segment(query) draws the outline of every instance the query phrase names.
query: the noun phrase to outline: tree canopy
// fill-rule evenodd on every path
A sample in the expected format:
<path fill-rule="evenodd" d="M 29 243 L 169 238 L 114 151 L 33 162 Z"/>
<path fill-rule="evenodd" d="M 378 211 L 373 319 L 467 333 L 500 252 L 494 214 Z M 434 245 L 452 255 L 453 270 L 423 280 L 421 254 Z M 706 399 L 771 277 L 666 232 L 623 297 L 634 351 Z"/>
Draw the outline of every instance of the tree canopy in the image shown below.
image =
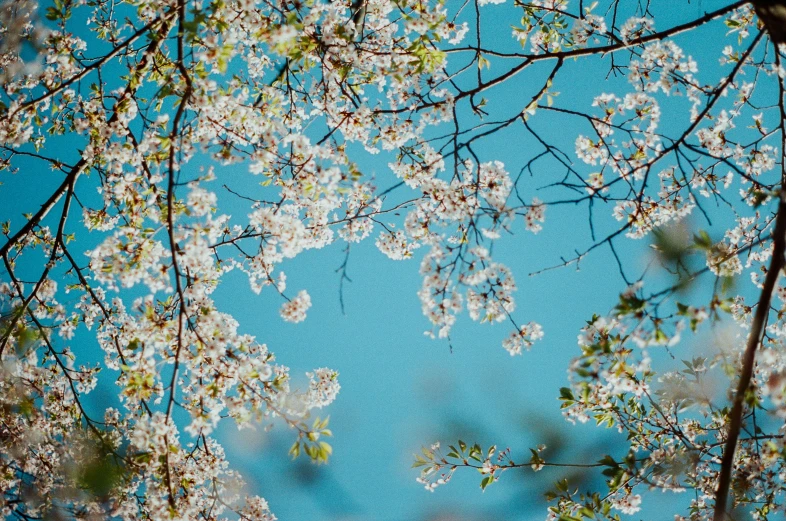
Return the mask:
<path fill-rule="evenodd" d="M 541 259 L 542 271 L 577 269 L 589 255 L 609 255 L 607 284 L 620 286 L 616 307 L 600 307 L 577 332 L 579 348 L 559 397 L 566 420 L 616 428 L 627 444 L 599 460 L 578 453 L 571 462 L 552 462 L 545 446 L 520 455 L 507 448 L 441 439 L 414 457 L 419 481 L 431 491 L 467 469 L 479 471 L 482 490 L 521 467 L 573 466 L 596 469 L 606 482 L 595 491 L 558 481 L 543 503 L 547 519 L 615 519 L 639 512 L 649 489 L 691 493 L 669 519 L 779 519 L 786 510 L 784 419 L 786 415 L 786 287 L 779 282 L 786 245 L 784 39 L 786 5 L 776 0 L 741 1 L 501 0 L 52 0 L 7 0 L 0 4 L 0 188 L 4 208 L 27 204 L 24 215 L 0 209 L 0 485 L 4 519 L 276 519 L 263 497 L 245 493 L 214 432 L 219 422 L 289 426 L 294 436 L 289 454 L 326 464 L 332 453 L 327 412 L 339 393 L 339 367 L 310 370 L 305 389 L 292 385 L 289 368 L 265 344 L 264 332 L 234 319 L 214 292 L 229 274 L 242 274 L 251 293 L 280 302 L 280 321 L 305 322 L 313 302 L 307 288 L 287 286 L 289 261 L 305 251 L 342 247 L 347 259 L 335 276 L 342 306 L 351 246 L 367 239 L 392 261 L 419 258 L 422 284 L 417 291 L 428 335 L 452 346 L 451 330 L 464 313 L 474 322 L 506 324 L 509 333 L 500 347 L 521 358 L 550 332 L 515 309 L 517 290 L 526 295 L 526 275 L 494 258 L 500 241 L 526 241 L 550 225 L 549 215 L 569 216 L 587 240 L 559 245 L 563 257 Z M 101 380 L 115 383 L 120 404 L 97 418 L 83 404 Z M 694 344 L 706 331 L 719 331 L 727 347 Z"/>

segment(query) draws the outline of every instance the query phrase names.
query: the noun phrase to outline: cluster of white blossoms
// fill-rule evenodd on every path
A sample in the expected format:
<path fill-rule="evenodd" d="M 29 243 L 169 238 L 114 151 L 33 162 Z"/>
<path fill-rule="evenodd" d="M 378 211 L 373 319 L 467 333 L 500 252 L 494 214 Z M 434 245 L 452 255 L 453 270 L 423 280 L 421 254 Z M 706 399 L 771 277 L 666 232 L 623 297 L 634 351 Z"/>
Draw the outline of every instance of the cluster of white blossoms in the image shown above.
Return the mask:
<path fill-rule="evenodd" d="M 534 342 L 543 338 L 544 334 L 542 327 L 533 321 L 520 327 L 518 331 L 514 331 L 510 336 L 503 341 L 503 347 L 513 356 L 522 354 L 522 349 L 529 349 L 534 343 Z"/>
<path fill-rule="evenodd" d="M 588 164 L 610 169 L 624 179 L 631 177 L 635 180 L 642 180 L 649 162 L 662 151 L 661 136 L 656 132 L 660 119 L 660 105 L 654 97 L 642 92 L 627 93 L 622 99 L 612 94 L 603 94 L 594 98 L 593 105 L 603 110 L 602 117 L 592 119 L 592 124 L 596 133 L 596 140 L 579 134 L 576 140 L 575 146 L 577 156 Z M 595 172 L 587 182 L 588 189 L 592 194 L 604 188 L 602 172 Z M 625 132 L 629 139 L 618 144 L 614 139 L 615 127 Z M 625 118 L 627 126 L 622 128 L 614 121 L 615 116 Z"/>
<path fill-rule="evenodd" d="M 694 75 L 697 71 L 697 64 L 691 57 L 684 54 L 681 48 L 672 41 L 658 41 L 644 47 L 638 60 L 631 60 L 629 68 L 629 81 L 639 90 L 646 92 L 655 92 L 659 90 L 666 94 L 672 93 L 677 86 L 684 85 L 692 86 L 695 81 Z"/>
<path fill-rule="evenodd" d="M 695 206 L 693 196 L 689 192 L 687 201 L 683 200 L 682 190 L 683 186 L 680 180 L 676 177 L 673 168 L 659 173 L 661 188 L 657 199 L 645 195 L 641 201 L 623 201 L 615 206 L 613 215 L 619 221 L 625 221 L 630 228 L 626 235 L 632 238 L 642 238 L 654 229 L 678 222 L 690 215 Z"/>
<path fill-rule="evenodd" d="M 621 497 L 612 499 L 611 503 L 613 507 L 625 514 L 634 514 L 642 509 L 640 507 L 642 500 L 641 496 L 638 494 L 627 494 Z"/>
<path fill-rule="evenodd" d="M 512 37 L 523 46 L 529 41 L 529 51 L 535 55 L 546 53 L 560 52 L 566 49 L 578 49 L 586 47 L 590 43 L 599 43 L 609 35 L 605 17 L 591 13 L 597 4 L 584 6 L 584 11 L 579 17 L 569 13 L 569 0 L 535 0 L 524 6 L 524 12 L 519 25 L 513 25 Z"/>
<path fill-rule="evenodd" d="M 333 402 L 340 390 L 340 386 L 337 379 L 339 373 L 327 368 L 320 368 L 311 373 L 306 373 L 310 379 L 310 383 L 308 392 L 309 396 L 309 402 L 313 404 L 317 407 L 323 407 Z"/>
<path fill-rule="evenodd" d="M 654 32 L 654 20 L 647 17 L 636 17 L 634 16 L 626 20 L 621 27 L 619 33 L 623 42 L 630 42 L 633 40 L 640 39 L 650 33 Z"/>
<path fill-rule="evenodd" d="M 587 12 L 585 15 L 574 22 L 571 32 L 574 45 L 583 46 L 590 42 L 591 38 L 594 43 L 599 41 L 605 34 L 607 30 L 606 22 L 604 17 L 596 15 Z"/>
<path fill-rule="evenodd" d="M 543 229 L 542 225 L 545 221 L 545 217 L 546 205 L 542 203 L 542 201 L 536 197 L 533 197 L 530 206 L 527 207 L 525 211 L 524 217 L 526 229 L 531 232 L 536 234 Z"/>
<path fill-rule="evenodd" d="M 477 248 L 470 252 L 475 259 L 469 265 L 467 269 L 459 278 L 459 282 L 468 288 L 466 292 L 467 308 L 471 318 L 477 321 L 500 322 L 505 320 L 515 309 L 515 302 L 511 294 L 517 289 L 515 282 L 509 269 L 503 265 L 491 261 L 487 249 Z"/>
<path fill-rule="evenodd" d="M 435 246 L 422 260 L 420 271 L 423 276 L 422 286 L 418 293 L 422 306 L 423 313 L 432 324 L 434 328 L 430 333 L 433 338 L 435 329 L 440 339 L 448 337 L 451 329 L 456 320 L 456 314 L 462 310 L 462 297 L 452 277 L 452 266 L 447 263 L 447 252 L 441 248 Z M 442 267 L 447 264 L 447 268 Z"/>
<path fill-rule="evenodd" d="M 419 243 L 411 241 L 404 232 L 398 231 L 394 232 L 384 232 L 380 234 L 375 243 L 379 250 L 389 258 L 395 260 L 401 260 L 411 258 L 414 250 L 420 246 Z"/>
<path fill-rule="evenodd" d="M 289 322 L 301 322 L 306 319 L 306 312 L 312 305 L 310 297 L 306 290 L 301 290 L 298 295 L 282 305 L 280 313 L 283 319 Z"/>

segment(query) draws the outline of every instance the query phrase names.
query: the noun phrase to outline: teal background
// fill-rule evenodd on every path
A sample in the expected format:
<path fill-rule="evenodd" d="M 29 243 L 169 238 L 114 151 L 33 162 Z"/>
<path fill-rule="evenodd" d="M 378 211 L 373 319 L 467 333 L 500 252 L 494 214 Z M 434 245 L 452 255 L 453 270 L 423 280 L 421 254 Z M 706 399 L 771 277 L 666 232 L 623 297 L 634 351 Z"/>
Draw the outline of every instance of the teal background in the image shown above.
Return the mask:
<path fill-rule="evenodd" d="M 525 468 L 502 473 L 501 480 L 481 493 L 479 473 L 459 470 L 451 483 L 429 494 L 415 481 L 418 471 L 411 469 L 412 453 L 438 440 L 445 444 L 460 439 L 511 448 L 513 460 L 528 461 L 529 448 L 544 442 L 549 447 L 543 455 L 548 461 L 590 463 L 609 453 L 621 457 L 625 441 L 614 431 L 564 422 L 559 410 L 559 388 L 567 384 L 567 367 L 577 353 L 576 336 L 593 313 L 604 314 L 613 308 L 625 283 L 607 246 L 596 250 L 579 264 L 533 276 L 529 273 L 557 264 L 592 245 L 587 204 L 549 206 L 543 231 L 536 236 L 526 231 L 521 217 L 512 228 L 516 235 L 505 236 L 494 244 L 494 258 L 510 267 L 518 283 L 516 318 L 521 323 L 533 320 L 543 325 L 546 337 L 521 357 L 511 357 L 500 345 L 511 329 L 510 324 L 474 324 L 464 312 L 451 333 L 451 342 L 430 340 L 422 334 L 429 327 L 418 302 L 420 249 L 411 261 L 391 262 L 372 244 L 376 235 L 351 247 L 347 272 L 352 282 L 344 285 L 345 314 L 339 306 L 339 267 L 345 259 L 341 240 L 326 249 L 307 251 L 280 266 L 288 276 L 288 295 L 307 288 L 314 304 L 302 324 L 286 324 L 277 314 L 283 299 L 269 288 L 255 296 L 242 272 L 229 273 L 215 294 L 216 302 L 240 322 L 242 331 L 253 334 L 276 354 L 279 362 L 291 367 L 295 385 L 312 368 L 327 366 L 339 371 L 342 388 L 337 400 L 322 413 L 330 415 L 334 453 L 328 466 L 315 466 L 303 460 L 290 461 L 286 453 L 296 435 L 277 421 L 271 430 L 238 430 L 231 421 L 222 422 L 216 434 L 226 445 L 229 462 L 247 478 L 249 491 L 265 497 L 280 520 L 340 521 L 530 520 L 545 517 L 543 493 L 552 481 L 573 471 L 547 469 L 537 474 Z M 552 89 L 559 92 L 555 105 L 588 110 L 593 97 L 602 92 L 626 93 L 631 90 L 623 77 L 607 77 L 608 61 L 584 59 L 566 63 Z M 18 175 L 3 174 L 1 219 L 20 225 L 22 213 L 33 211 L 62 177 L 23 160 Z M 541 149 L 519 122 L 481 142 L 475 149 L 483 161 L 502 160 L 514 176 Z M 498 113 L 508 117 L 523 109 L 552 68 L 551 62 L 533 68 L 485 94 L 493 121 Z M 736 36 L 724 37 L 726 28 L 717 23 L 675 40 L 699 62 L 699 78 L 710 84 L 725 70 L 717 64 L 722 47 L 736 42 Z M 230 213 L 239 224 L 250 211 L 248 204 L 220 188 L 223 183 L 252 197 L 265 193 L 242 165 L 216 166 L 217 180 L 203 186 L 219 194 L 219 213 Z M 540 111 L 528 123 L 545 138 L 560 145 L 572 159 L 575 136 L 592 130 L 585 123 Z M 510 3 L 482 8 L 484 40 L 488 47 L 517 48 L 508 28 L 520 18 Z M 542 160 L 533 167 L 534 179 L 521 178 L 522 197 L 554 201 L 566 196 L 560 188 L 539 189 L 560 178 L 563 172 L 554 161 Z M 721 1 L 662 2 L 653 6 L 657 29 L 663 29 L 724 5 Z M 648 240 L 616 242 L 629 279 L 639 278 L 653 260 Z M 687 100 L 659 95 L 663 111 L 661 127 L 669 135 L 688 125 Z M 396 183 L 387 166 L 390 156 L 359 153 L 355 158 L 365 175 L 374 177 L 381 190 Z M 597 239 L 617 228 L 610 206 L 597 205 L 592 209 Z M 90 397 L 96 410 L 116 404 L 117 389 L 106 379 Z M 82 331 L 74 348 L 81 361 L 99 361 L 102 357 L 89 334 Z M 74 142 L 56 138 L 44 151 L 64 159 L 74 156 Z M 694 211 L 689 226 L 706 229 L 718 240 L 722 234 L 723 219 L 709 223 Z M 86 249 L 102 238 L 86 233 L 76 217 L 69 224 Z M 652 266 L 650 289 L 658 289 L 671 279 Z M 483 76 L 489 78 L 507 69 L 510 63 L 499 58 Z M 182 174 L 195 176 L 207 161 L 203 157 L 187 165 Z M 459 116 L 467 125 L 477 120 L 464 101 Z M 655 506 L 664 501 L 686 502 L 691 498 L 657 494 Z M 707 278 L 696 294 L 706 293 L 713 280 Z M 593 168 L 576 162 L 578 171 L 588 174 Z M 389 197 L 391 202 L 407 195 L 399 190 Z M 721 212 L 708 203 L 710 216 Z M 448 1 L 448 8 L 453 11 L 460 3 Z M 689 358 L 692 343 L 682 346 Z M 450 56 L 456 67 L 463 61 Z"/>

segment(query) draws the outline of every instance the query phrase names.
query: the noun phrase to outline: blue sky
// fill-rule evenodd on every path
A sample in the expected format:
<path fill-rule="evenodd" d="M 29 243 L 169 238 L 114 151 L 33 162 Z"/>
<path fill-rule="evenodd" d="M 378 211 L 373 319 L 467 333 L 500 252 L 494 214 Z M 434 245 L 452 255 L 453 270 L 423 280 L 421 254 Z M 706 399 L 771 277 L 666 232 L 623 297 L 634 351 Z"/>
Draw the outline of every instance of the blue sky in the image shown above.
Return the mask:
<path fill-rule="evenodd" d="M 418 471 L 411 469 L 412 455 L 423 445 L 460 439 L 512 447 L 514 459 L 527 460 L 528 448 L 547 443 L 546 459 L 588 463 L 615 449 L 615 433 L 585 425 L 571 426 L 559 414 L 558 389 L 566 384 L 569 361 L 577 354 L 576 338 L 581 327 L 595 313 L 604 314 L 613 307 L 624 284 L 608 247 L 599 249 L 576 266 L 530 275 L 591 244 L 586 206 L 550 206 L 542 233 L 530 235 L 519 219 L 514 236 L 504 237 L 494 245 L 494 258 L 510 267 L 518 283 L 516 318 L 519 322 L 535 321 L 543 325 L 546 337 L 521 357 L 512 358 L 500 345 L 510 331 L 510 325 L 475 324 L 463 313 L 453 331 L 451 345 L 422 335 L 429 325 L 421 313 L 418 297 L 420 250 L 411 261 L 392 262 L 375 248 L 373 238 L 352 246 L 347 272 L 352 281 L 344 286 L 345 315 L 339 305 L 339 267 L 344 260 L 343 241 L 322 250 L 308 251 L 282 265 L 291 293 L 306 288 L 314 303 L 304 324 L 287 324 L 277 315 L 282 299 L 268 288 L 258 296 L 249 290 L 247 279 L 239 272 L 230 273 L 216 292 L 216 301 L 240 322 L 242 331 L 253 334 L 276 354 L 279 362 L 291 367 L 295 380 L 313 368 L 327 366 L 339 371 L 342 389 L 337 400 L 323 412 L 331 417 L 334 453 L 328 467 L 314 467 L 303 461 L 291 462 L 285 454 L 295 435 L 279 422 L 271 431 L 238 431 L 232 422 L 224 422 L 217 433 L 226 445 L 230 461 L 247 479 L 250 489 L 266 498 L 280 519 L 322 521 L 360 519 L 372 521 L 435 519 L 440 512 L 450 519 L 541 520 L 546 509 L 540 493 L 560 472 L 511 471 L 481 494 L 478 473 L 458 472 L 452 483 L 429 494 L 415 480 Z M 568 64 L 554 87 L 559 106 L 588 107 L 594 95 L 611 90 L 621 94 L 630 90 L 623 79 L 605 81 L 606 71 L 590 60 Z M 486 140 L 476 149 L 483 160 L 502 160 L 515 174 L 538 147 L 519 124 Z M 34 186 L 23 173 L 13 178 L 4 174 L 5 192 L 20 195 L 3 201 L 2 219 L 38 208 L 35 196 L 60 176 L 42 172 Z M 219 180 L 204 186 L 219 193 L 221 211 L 242 219 L 250 211 L 247 204 L 220 188 L 224 183 L 235 189 L 254 190 L 256 179 L 249 182 L 245 164 L 215 168 Z M 491 110 L 515 107 L 534 93 L 550 67 L 545 66 L 487 94 Z M 573 138 L 582 131 L 574 122 L 540 112 L 531 121 L 532 127 L 572 152 Z M 620 249 L 629 277 L 636 278 L 651 259 L 648 241 L 624 241 Z M 553 199 L 559 191 L 535 191 L 561 175 L 554 163 L 537 163 L 537 178 L 521 183 L 526 198 Z M 484 7 L 484 25 L 490 41 L 509 38 L 509 5 Z M 714 79 L 721 41 L 685 42 L 687 50 Z M 380 188 L 394 183 L 385 157 L 359 154 L 356 159 L 364 174 L 377 178 Z M 705 1 L 685 10 L 662 11 L 655 19 L 659 29 L 723 4 Z M 617 226 L 607 206 L 595 208 L 598 238 Z M 96 408 L 116 390 L 111 384 L 98 389 Z M 685 125 L 686 112 L 663 125 Z M 491 75 L 505 70 L 503 63 L 492 62 Z M 709 228 L 694 214 L 691 225 Z M 200 165 L 197 160 L 187 167 L 195 173 Z M 79 354 L 91 359 L 95 354 L 86 349 Z M 63 154 L 72 152 L 62 143 Z"/>

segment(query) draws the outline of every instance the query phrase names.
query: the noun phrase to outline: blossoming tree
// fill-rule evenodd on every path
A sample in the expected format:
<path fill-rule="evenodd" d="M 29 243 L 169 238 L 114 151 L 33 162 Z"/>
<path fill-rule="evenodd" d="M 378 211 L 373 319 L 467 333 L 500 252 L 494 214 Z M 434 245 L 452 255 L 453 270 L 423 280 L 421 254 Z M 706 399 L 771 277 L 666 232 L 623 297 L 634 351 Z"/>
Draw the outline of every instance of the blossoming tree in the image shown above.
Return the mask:
<path fill-rule="evenodd" d="M 491 247 L 504 233 L 541 231 L 548 206 L 573 205 L 589 209 L 592 242 L 558 264 L 567 267 L 606 247 L 614 254 L 623 284 L 618 306 L 590 318 L 579 337 L 580 350 L 561 398 L 568 421 L 594 420 L 628 434 L 627 456 L 597 462 L 609 479 L 605 491 L 581 493 L 560 482 L 549 497 L 551 519 L 609 518 L 637 511 L 645 488 L 696 491 L 685 518 L 720 520 L 749 511 L 762 519 L 783 514 L 786 363 L 782 345 L 786 291 L 777 281 L 784 264 L 786 221 L 782 151 L 786 137 L 779 1 L 717 2 L 705 11 L 684 10 L 673 25 L 661 26 L 655 4 L 553 0 L 445 3 L 428 0 L 127 0 L 58 0 L 44 4 L 14 0 L 2 2 L 0 56 L 0 167 L 35 186 L 36 208 L 23 218 L 2 215 L 0 302 L 0 444 L 2 516 L 22 519 L 93 516 L 130 519 L 274 519 L 264 499 L 244 496 L 212 432 L 220 421 L 284 423 L 295 433 L 291 453 L 325 463 L 331 453 L 328 424 L 317 415 L 340 391 L 336 371 L 322 367 L 308 373 L 309 387 L 297 390 L 272 352 L 222 309 L 213 292 L 228 271 L 244 273 L 251 291 L 281 300 L 281 320 L 305 321 L 312 302 L 306 288 L 286 288 L 285 262 L 306 250 L 370 240 L 393 261 L 421 256 L 422 285 L 418 292 L 432 337 L 447 338 L 463 307 L 474 321 L 509 323 L 512 331 L 501 347 L 517 356 L 545 334 L 540 325 L 515 315 L 515 270 L 494 260 Z M 483 489 L 511 468 L 555 465 L 541 446 L 524 460 L 509 451 L 462 443 L 427 448 L 416 459 L 421 481 L 432 490 L 464 466 L 480 469 Z M 680 338 L 710 322 L 736 321 L 746 332 L 731 351 L 690 358 L 681 369 L 655 367 L 649 352 L 681 349 Z M 677 281 L 655 289 L 644 275 L 628 280 L 625 241 L 651 240 Z M 506 133 L 526 135 L 536 143 L 524 164 L 503 164 L 485 144 Z M 101 378 L 116 382 L 123 408 L 90 417 L 82 403 Z M 722 238 L 699 231 L 686 243 L 671 230 L 692 212 L 724 224 Z M 590 69 L 607 71 L 611 89 L 599 82 L 585 104 L 576 83 Z M 238 162 L 252 180 L 241 193 L 222 185 L 226 167 Z M 713 288 L 706 300 L 682 301 L 680 290 L 694 280 Z M 359 158 L 372 155 L 385 166 L 389 178 L 364 175 Z M 705 395 L 703 382 L 716 373 L 725 378 L 728 394 Z M 218 200 L 230 196 L 246 207 L 242 218 L 224 213 Z M 506 19 L 504 35 L 489 34 L 482 18 Z M 104 360 L 95 366 L 79 359 L 94 344 Z M 566 125 L 559 137 L 538 129 L 549 123 Z M 18 196 L 3 185 L 3 201 Z M 727 281 L 742 274 L 736 291 Z"/>

